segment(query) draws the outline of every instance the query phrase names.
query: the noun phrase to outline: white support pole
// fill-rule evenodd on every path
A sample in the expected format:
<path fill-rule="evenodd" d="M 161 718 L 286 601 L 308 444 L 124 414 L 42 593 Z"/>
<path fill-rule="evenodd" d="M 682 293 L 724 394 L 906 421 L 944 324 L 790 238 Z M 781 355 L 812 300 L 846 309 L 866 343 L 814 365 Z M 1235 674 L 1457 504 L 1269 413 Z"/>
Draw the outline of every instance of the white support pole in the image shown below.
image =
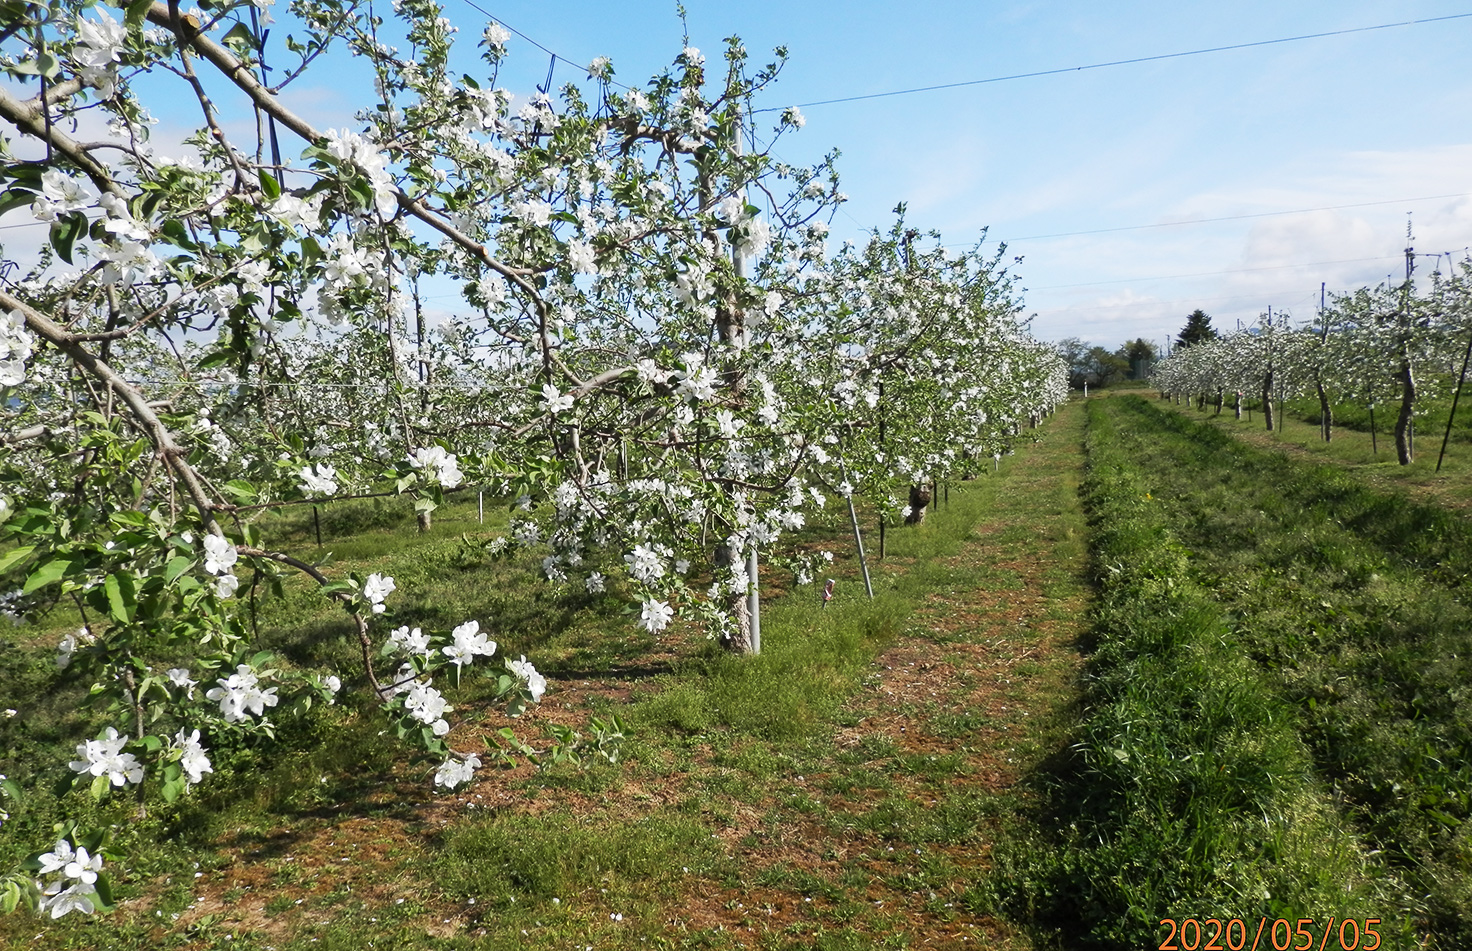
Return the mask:
<path fill-rule="evenodd" d="M 483 490 L 478 490 L 478 516 L 479 522 L 483 524 L 484 520 L 484 510 L 483 503 L 484 495 Z"/>
<path fill-rule="evenodd" d="M 755 544 L 750 544 L 747 554 L 747 570 L 749 578 L 748 608 L 749 614 L 749 642 L 752 654 L 759 654 L 761 650 L 760 603 L 758 575 L 758 552 Z"/>
<path fill-rule="evenodd" d="M 848 475 L 845 462 L 840 458 L 840 470 L 845 483 L 850 485 L 850 491 L 847 499 L 857 551 L 867 594 L 870 600 L 874 600 L 874 594 L 863 543 L 861 531 L 852 497 L 852 486 L 848 482 Z"/>
<path fill-rule="evenodd" d="M 747 571 L 749 580 L 748 603 L 749 629 L 749 645 L 752 654 L 759 654 L 761 649 L 759 574 L 759 560 L 757 548 L 754 543 L 747 548 Z M 746 265 L 737 243 L 732 242 L 731 255 L 734 274 L 737 280 L 744 282 L 746 277 Z M 734 345 L 739 349 L 744 349 L 749 344 L 750 332 L 746 324 L 747 316 L 743 314 L 740 318 L 740 327 Z M 742 154 L 741 126 L 739 120 L 734 125 L 733 152 L 738 156 Z"/>

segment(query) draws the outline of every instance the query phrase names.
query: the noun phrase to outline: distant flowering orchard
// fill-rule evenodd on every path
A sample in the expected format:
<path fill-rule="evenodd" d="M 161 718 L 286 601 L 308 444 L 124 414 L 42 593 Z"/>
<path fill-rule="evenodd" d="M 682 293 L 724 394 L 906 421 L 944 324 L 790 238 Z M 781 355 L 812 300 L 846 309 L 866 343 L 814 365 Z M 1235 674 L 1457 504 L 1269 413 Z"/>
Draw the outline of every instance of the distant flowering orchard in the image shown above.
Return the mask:
<path fill-rule="evenodd" d="M 1438 254 L 1436 267 L 1418 287 L 1408 278 L 1403 282 L 1330 295 L 1324 308 L 1303 326 L 1292 326 L 1290 314 L 1264 314 L 1254 327 L 1179 349 L 1153 368 L 1152 379 L 1163 394 L 1214 403 L 1218 412 L 1229 403 L 1240 416 L 1244 399 L 1258 402 L 1266 428 L 1275 428 L 1278 405 L 1286 398 L 1317 398 L 1323 439 L 1333 439 L 1334 408 L 1348 404 L 1381 409 L 1381 425 L 1393 436 L 1400 464 L 1408 465 L 1414 460 L 1414 422 L 1428 397 L 1464 370 L 1472 331 L 1472 257 L 1442 265 Z"/>
<path fill-rule="evenodd" d="M 485 550 L 530 555 L 549 585 L 628 599 L 632 623 L 652 637 L 695 631 L 748 651 L 752 555 L 773 558 L 830 498 L 865 494 L 892 520 L 915 485 L 967 476 L 1066 397 L 1061 360 L 1026 334 L 1002 250 L 953 254 L 898 222 L 860 246 L 828 247 L 829 220 L 844 200 L 831 156 L 807 168 L 776 160 L 771 147 L 806 121 L 794 107 L 763 128 L 754 105 L 783 67 L 784 51 L 757 68 L 734 37 L 717 57 L 688 46 L 643 87 L 620 86 L 606 56 L 589 63 L 585 81 L 519 98 L 496 82 L 513 36 L 494 22 L 464 54 L 440 8 L 427 0 L 398 0 L 387 22 L 365 4 L 302 0 L 270 32 L 289 36 L 268 89 L 244 2 L 184 14 L 174 5 L 18 2 L 0 32 L 0 131 L 13 158 L 0 158 L 0 216 L 44 226 L 48 246 L 36 268 L 0 279 L 0 611 L 21 622 L 61 602 L 80 606 L 85 625 L 58 645 L 57 665 L 90 689 L 102 725 L 71 762 L 77 788 L 101 800 L 121 790 L 172 801 L 207 779 L 222 739 L 269 743 L 277 719 L 304 716 L 357 688 L 448 791 L 472 782 L 485 750 L 458 728 L 453 690 L 497 655 L 488 617 L 468 618 L 446 633 L 396 622 L 400 586 L 387 571 L 343 572 L 265 538 L 256 521 L 263 511 L 352 497 L 407 496 L 425 529 L 450 490 L 496 486 L 517 499 L 508 532 Z M 255 641 L 256 610 L 294 574 L 343 607 L 360 659 L 353 670 L 303 669 Z M 24 902 L 54 917 L 109 907 L 102 834 L 72 826 L 2 882 L 7 908 Z M 294 109 L 292 78 L 326 48 L 343 49 L 374 75 L 376 92 L 350 128 L 316 128 Z M 496 757 L 527 756 L 540 763 L 617 752 L 617 718 L 536 748 L 502 729 L 487 738 Z M 509 718 L 543 699 L 548 681 L 525 656 L 500 660 L 493 693 Z M 167 155 L 151 142 L 147 95 L 197 104 L 199 131 Z M 426 318 L 425 291 L 450 286 L 459 294 L 453 319 Z M 233 137 L 246 125 L 263 129 L 257 142 Z M 791 561 L 810 583 L 816 562 Z"/>

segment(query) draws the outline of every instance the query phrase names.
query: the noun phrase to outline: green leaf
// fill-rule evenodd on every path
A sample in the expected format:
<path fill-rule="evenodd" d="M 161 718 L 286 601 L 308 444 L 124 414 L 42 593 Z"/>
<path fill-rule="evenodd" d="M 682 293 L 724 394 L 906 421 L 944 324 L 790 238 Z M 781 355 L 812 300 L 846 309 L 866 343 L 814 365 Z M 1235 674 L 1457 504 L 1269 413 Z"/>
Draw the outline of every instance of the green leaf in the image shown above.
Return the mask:
<path fill-rule="evenodd" d="M 12 188 L 0 193 L 0 216 L 15 208 L 30 205 L 35 201 L 36 196 L 34 192 L 18 188 Z"/>
<path fill-rule="evenodd" d="M 280 184 L 269 170 L 263 168 L 258 171 L 258 179 L 262 189 L 268 200 L 273 202 L 281 196 L 282 190 Z M 244 29 L 244 24 L 237 24 L 236 28 L 230 32 L 234 34 L 237 30 Z M 230 33 L 225 38 L 229 39 Z"/>
<path fill-rule="evenodd" d="M 35 550 L 35 546 L 21 546 L 0 556 L 0 574 L 22 561 L 27 557 Z"/>
<path fill-rule="evenodd" d="M 254 36 L 250 29 L 243 22 L 239 22 L 221 38 L 221 42 L 230 45 L 239 45 L 247 49 L 254 49 L 257 44 Z"/>
<path fill-rule="evenodd" d="M 124 526 L 145 527 L 149 526 L 149 518 L 142 512 L 130 509 L 113 512 L 110 517 L 115 524 Z"/>
<path fill-rule="evenodd" d="M 161 227 L 161 233 L 177 246 L 193 252 L 198 249 L 198 245 L 189 234 L 183 223 L 177 219 L 168 219 Z"/>
<path fill-rule="evenodd" d="M 105 580 L 104 585 L 110 616 L 119 623 L 129 623 L 132 619 L 136 606 L 134 584 L 132 576 L 127 574 L 110 574 Z"/>
<path fill-rule="evenodd" d="M 125 25 L 131 30 L 141 29 L 147 14 L 151 8 L 153 0 L 132 0 L 126 4 Z"/>
<path fill-rule="evenodd" d="M 165 801 L 171 803 L 176 801 L 182 790 L 183 784 L 177 781 L 167 781 L 162 786 L 160 791 L 162 796 Z"/>
<path fill-rule="evenodd" d="M 165 572 L 165 583 L 171 583 L 182 574 L 193 566 L 194 560 L 182 555 L 177 555 L 169 560 Z"/>
<path fill-rule="evenodd" d="M 111 910 L 115 905 L 109 882 L 105 875 L 99 875 L 94 884 L 94 888 L 100 901 L 97 907 L 101 910 Z"/>
<path fill-rule="evenodd" d="M 232 354 L 228 347 L 220 347 L 206 354 L 199 364 L 200 369 L 207 369 L 222 365 L 228 362 L 231 358 Z"/>
<path fill-rule="evenodd" d="M 10 798 L 14 803 L 21 803 L 24 797 L 20 788 L 14 780 L 7 778 L 0 781 L 0 789 L 4 789 L 4 794 Z"/>
<path fill-rule="evenodd" d="M 241 504 L 253 504 L 258 497 L 256 489 L 250 482 L 240 479 L 235 479 L 225 483 L 222 488 Z"/>
<path fill-rule="evenodd" d="M 163 742 L 161 738 L 155 735 L 150 734 L 143 737 L 142 742 L 145 748 L 150 752 L 155 752 L 162 748 Z"/>
<path fill-rule="evenodd" d="M 50 243 L 62 259 L 69 264 L 73 263 L 73 246 L 76 239 L 87 228 L 87 218 L 78 210 L 63 217 L 52 223 L 50 231 Z"/>
<path fill-rule="evenodd" d="M 324 258 L 324 254 L 320 244 L 314 237 L 309 236 L 302 239 L 300 243 L 302 251 L 303 264 L 309 266 Z"/>
<path fill-rule="evenodd" d="M 72 567 L 72 561 L 67 558 L 54 558 L 38 567 L 30 576 L 23 589 L 23 594 L 29 594 L 39 589 L 62 579 Z"/>
<path fill-rule="evenodd" d="M 105 775 L 94 777 L 91 783 L 90 788 L 90 792 L 95 801 L 101 801 L 107 794 L 111 785 L 109 777 Z"/>

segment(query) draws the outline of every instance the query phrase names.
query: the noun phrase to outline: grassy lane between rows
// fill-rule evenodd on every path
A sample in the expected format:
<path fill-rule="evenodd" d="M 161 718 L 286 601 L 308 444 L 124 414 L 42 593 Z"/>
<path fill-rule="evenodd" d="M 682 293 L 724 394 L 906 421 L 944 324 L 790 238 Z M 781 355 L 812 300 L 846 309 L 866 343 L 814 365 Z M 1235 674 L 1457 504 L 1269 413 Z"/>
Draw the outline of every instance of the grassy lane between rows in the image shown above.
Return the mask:
<path fill-rule="evenodd" d="M 1033 947 L 1028 932 L 989 909 L 979 892 L 997 835 L 1033 807 L 1019 779 L 1060 742 L 1075 681 L 1076 643 L 1086 602 L 1082 519 L 1076 498 L 1079 414 L 1070 410 L 993 473 L 953 488 L 921 527 L 890 532 L 888 558 L 873 566 L 877 598 L 866 599 L 843 512 L 808 526 L 799 542 L 833 550 L 838 595 L 829 607 L 782 572 L 764 570 L 764 655 L 732 658 L 688 630 L 647 637 L 630 626 L 617 591 L 597 598 L 538 580 L 536 559 L 489 560 L 482 546 L 504 529 L 504 512 L 479 521 L 474 496 L 437 512 L 434 533 L 417 535 L 409 513 L 379 501 L 323 510 L 320 525 L 340 570 L 382 570 L 398 579 L 391 622 L 444 626 L 475 616 L 509 655 L 527 654 L 549 678 L 548 696 L 517 727 L 533 739 L 549 726 L 582 727 L 590 716 L 617 713 L 630 727 L 620 764 L 482 770 L 473 785 L 436 797 L 428 783 L 435 764 L 402 756 L 349 682 L 342 705 L 310 731 L 283 722 L 279 746 L 219 749 L 215 775 L 186 798 L 137 818 L 130 803 L 109 801 L 88 817 L 116 829 L 121 906 L 113 915 L 42 922 L 23 915 L 0 917 L 0 948 L 217 949 L 726 948 Z M 8 857 L 43 839 L 60 806 L 43 793 L 79 738 L 97 730 L 53 665 L 55 639 L 77 621 L 60 608 L 40 624 L 18 628 L 7 646 L 0 690 L 25 689 L 18 716 L 0 722 L 6 749 L 0 770 L 25 777 L 32 794 L 0 833 Z M 289 662 L 340 665 L 346 681 L 352 651 L 342 616 L 302 586 L 288 585 L 283 599 L 261 601 L 260 641 Z M 486 675 L 470 672 L 450 696 L 461 746 L 507 722 L 488 706 Z M 301 543 L 316 531 L 305 511 L 266 528 Z"/>
<path fill-rule="evenodd" d="M 1149 476 L 1145 485 L 1191 553 L 1192 570 L 1231 618 L 1232 641 L 1264 670 L 1312 752 L 1318 777 L 1331 787 L 1345 814 L 1407 883 L 1419 929 L 1443 949 L 1472 947 L 1472 666 L 1472 611 L 1467 604 L 1472 528 L 1463 517 L 1363 483 L 1339 467 L 1316 465 L 1239 442 L 1216 428 L 1141 400 L 1109 400 L 1125 436 L 1126 451 Z"/>
<path fill-rule="evenodd" d="M 1033 779 L 1041 794 L 1038 814 L 996 849 L 996 869 L 986 886 L 998 908 L 1029 924 L 1045 943 L 1062 948 L 1154 949 L 1165 935 L 1161 919 L 1358 918 L 1382 918 L 1388 947 L 1408 946 L 1411 924 L 1398 908 L 1400 884 L 1339 817 L 1326 788 L 1314 778 L 1312 756 L 1297 733 L 1294 709 L 1273 694 L 1272 682 L 1236 643 L 1229 617 L 1194 577 L 1191 554 L 1170 527 L 1170 513 L 1152 494 L 1137 455 L 1102 400 L 1089 401 L 1085 500 L 1092 528 L 1093 568 L 1098 594 L 1080 725 L 1070 745 Z"/>
<path fill-rule="evenodd" d="M 1197 407 L 1191 400 L 1182 402 L 1151 400 L 1153 406 L 1172 409 L 1194 420 L 1207 422 L 1258 448 L 1273 448 L 1301 461 L 1335 465 L 1349 472 L 1364 485 L 1382 492 L 1401 492 L 1423 502 L 1429 502 L 1465 516 L 1472 508 L 1472 443 L 1453 434 L 1440 467 L 1445 405 L 1440 423 L 1422 416 L 1415 421 L 1414 461 L 1405 467 L 1398 464 L 1393 435 L 1386 427 L 1395 420 L 1379 418 L 1376 437 L 1367 428 L 1357 429 L 1335 424 L 1330 443 L 1323 440 L 1316 406 L 1290 400 L 1272 432 L 1266 430 L 1261 413 L 1251 409 L 1238 420 L 1230 403 L 1218 414 L 1213 401 Z M 1465 401 L 1458 412 L 1472 428 L 1472 416 Z"/>

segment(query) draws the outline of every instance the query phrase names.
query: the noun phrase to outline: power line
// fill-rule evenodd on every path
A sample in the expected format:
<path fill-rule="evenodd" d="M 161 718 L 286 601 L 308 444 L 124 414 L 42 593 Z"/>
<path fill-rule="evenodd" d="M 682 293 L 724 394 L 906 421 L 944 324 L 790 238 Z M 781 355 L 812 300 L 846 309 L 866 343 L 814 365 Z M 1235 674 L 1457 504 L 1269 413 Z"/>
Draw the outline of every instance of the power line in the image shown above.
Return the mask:
<path fill-rule="evenodd" d="M 1025 236 L 1009 239 L 1008 244 L 1016 241 L 1037 240 L 1073 236 L 1079 236 L 1168 227 L 1280 216 L 1404 203 L 1468 197 L 1466 193 L 1376 201 L 1282 211 L 1255 213 L 1128 226 L 1124 226 L 1090 230 Z"/>
<path fill-rule="evenodd" d="M 1258 293 L 1223 296 L 1205 295 L 1167 300 L 1143 299 L 1111 303 L 1096 303 L 1068 305 L 1052 309 L 1040 309 L 1037 314 L 1049 316 L 1060 314 L 1132 308 L 1141 309 L 1190 304 L 1223 304 L 1234 301 L 1251 300 L 1260 302 L 1266 299 L 1280 299 L 1297 291 Z M 1290 307 L 1318 297 L 1319 291 L 1315 289 L 1293 300 Z"/>
<path fill-rule="evenodd" d="M 1027 288 L 1028 291 L 1098 286 L 1102 285 L 1176 279 L 1298 268 L 1403 259 L 1403 253 L 1367 258 L 1268 266 L 1217 271 L 1146 277 L 1140 277 L 1102 281 L 1055 285 Z"/>
<path fill-rule="evenodd" d="M 1472 17 L 1472 12 L 1452 15 L 1316 33 L 1134 58 L 1070 67 L 1035 71 L 974 80 L 799 103 L 795 106 L 801 108 L 866 100 L 965 87 L 1134 64 L 1322 38 Z M 782 111 L 777 108 L 763 108 L 754 112 Z"/>
<path fill-rule="evenodd" d="M 580 70 L 587 70 L 588 64 L 580 63 L 563 56 L 551 49 L 492 14 L 473 0 L 462 0 L 466 5 L 474 9 L 501 26 L 549 55 L 554 62 L 559 61 Z M 626 89 L 633 88 L 609 79 L 610 84 Z M 550 82 L 551 74 L 549 70 L 548 92 L 550 93 Z"/>

